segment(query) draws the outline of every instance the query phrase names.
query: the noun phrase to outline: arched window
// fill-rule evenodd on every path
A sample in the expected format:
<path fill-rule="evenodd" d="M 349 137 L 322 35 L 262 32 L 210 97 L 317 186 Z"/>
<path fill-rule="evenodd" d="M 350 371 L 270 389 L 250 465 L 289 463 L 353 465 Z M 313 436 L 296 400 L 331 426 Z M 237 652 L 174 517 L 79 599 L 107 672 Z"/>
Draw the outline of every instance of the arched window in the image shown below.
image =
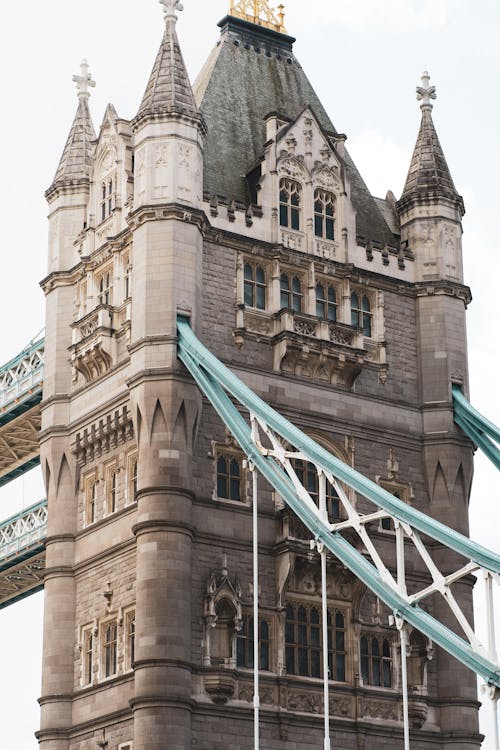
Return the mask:
<path fill-rule="evenodd" d="M 100 278 L 99 285 L 99 292 L 98 296 L 99 304 L 108 305 L 112 304 L 112 277 L 109 271 L 102 274 Z"/>
<path fill-rule="evenodd" d="M 313 463 L 309 462 L 305 462 L 301 459 L 291 459 L 291 463 L 300 482 L 308 492 L 315 503 L 319 506 L 319 479 L 317 470 Z M 340 518 L 340 501 L 339 496 L 335 488 L 330 482 L 326 481 L 326 503 L 329 521 L 334 522 Z"/>
<path fill-rule="evenodd" d="M 127 613 L 126 620 L 126 669 L 132 669 L 134 665 L 135 655 L 135 640 L 136 628 L 135 611 L 133 610 Z"/>
<path fill-rule="evenodd" d="M 285 638 L 285 661 L 287 674 L 319 678 L 323 676 L 322 661 L 322 635 L 321 612 L 320 607 L 309 605 L 287 603 L 286 611 Z M 334 680 L 345 681 L 345 618 L 341 611 L 333 612 L 329 611 L 327 623 L 328 627 L 328 648 L 329 678 Z"/>
<path fill-rule="evenodd" d="M 301 184 L 289 179 L 282 179 L 280 182 L 280 225 L 295 230 L 300 230 L 300 219 L 301 197 L 302 189 Z"/>
<path fill-rule="evenodd" d="M 83 673 L 83 684 L 88 685 L 92 683 L 93 677 L 94 655 L 94 640 L 93 631 L 91 628 L 87 628 L 83 633 L 83 652 L 84 656 Z"/>
<path fill-rule="evenodd" d="M 245 305 L 259 309 L 264 310 L 266 306 L 266 278 L 264 270 L 261 266 L 254 267 L 247 262 L 244 267 L 244 301 Z"/>
<path fill-rule="evenodd" d="M 295 276 L 291 278 L 285 273 L 282 273 L 280 277 L 280 305 L 281 309 L 285 308 L 292 309 L 296 312 L 302 312 L 302 286 L 299 277 Z"/>
<path fill-rule="evenodd" d="M 113 209 L 114 193 L 114 186 L 115 188 L 113 177 L 103 181 L 101 185 L 101 194 L 100 209 L 101 221 L 106 220 L 111 214 Z"/>
<path fill-rule="evenodd" d="M 316 285 L 316 315 L 320 318 L 333 322 L 337 322 L 337 302 L 336 291 L 334 287 L 330 285 L 326 286 L 318 282 Z"/>
<path fill-rule="evenodd" d="M 254 622 L 253 617 L 244 617 L 241 629 L 237 636 L 237 667 L 253 669 L 254 665 Z M 259 620 L 259 670 L 269 670 L 269 655 L 270 647 L 269 626 L 267 620 Z"/>
<path fill-rule="evenodd" d="M 335 196 L 331 193 L 321 189 L 316 189 L 314 196 L 314 208 L 315 236 L 323 239 L 334 240 L 335 208 Z"/>
<path fill-rule="evenodd" d="M 217 497 L 224 499 L 228 499 L 236 501 L 241 501 L 242 497 L 242 467 L 241 462 L 238 458 L 225 455 L 219 455 L 217 459 Z"/>
<path fill-rule="evenodd" d="M 364 337 L 372 337 L 372 318 L 371 305 L 368 296 L 363 293 L 360 306 L 360 295 L 356 292 L 352 292 L 351 297 L 351 325 L 356 328 L 362 329 Z"/>
<path fill-rule="evenodd" d="M 370 635 L 363 635 L 360 642 L 361 662 L 361 673 L 364 684 L 388 688 L 392 687 L 392 664 L 391 645 L 390 640 Z"/>
<path fill-rule="evenodd" d="M 134 503 L 137 499 L 138 477 L 138 470 L 137 455 L 135 454 L 128 457 L 127 466 L 127 503 Z"/>
<path fill-rule="evenodd" d="M 113 676 L 117 671 L 117 621 L 113 621 L 106 624 L 104 628 L 104 676 L 107 677 Z"/>

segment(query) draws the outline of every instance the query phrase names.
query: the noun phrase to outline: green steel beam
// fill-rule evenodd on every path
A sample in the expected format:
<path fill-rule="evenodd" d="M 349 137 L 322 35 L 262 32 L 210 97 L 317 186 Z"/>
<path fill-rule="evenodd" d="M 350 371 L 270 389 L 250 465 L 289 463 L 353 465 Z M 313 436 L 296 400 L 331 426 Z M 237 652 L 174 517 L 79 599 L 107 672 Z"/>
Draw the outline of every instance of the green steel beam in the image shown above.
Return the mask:
<path fill-rule="evenodd" d="M 183 356 L 187 354 L 196 363 L 210 373 L 216 381 L 252 413 L 261 418 L 283 438 L 296 448 L 307 454 L 313 462 L 373 502 L 392 516 L 409 525 L 491 572 L 500 574 L 500 556 L 400 500 L 331 454 L 265 403 L 214 356 L 203 345 L 194 334 L 186 318 L 178 316 L 179 354 Z"/>
<path fill-rule="evenodd" d="M 342 562 L 399 617 L 425 634 L 437 644 L 483 678 L 487 684 L 500 689 L 500 668 L 486 657 L 475 652 L 469 644 L 419 607 L 408 603 L 397 590 L 390 587 L 373 565 L 369 562 L 346 540 L 337 532 L 331 532 L 326 524 L 298 497 L 291 481 L 272 459 L 261 454 L 252 439 L 251 430 L 211 371 L 199 362 L 185 347 L 185 326 L 181 320 L 179 326 L 179 357 L 190 372 L 202 391 L 209 399 L 223 421 L 229 428 L 237 441 L 252 463 L 279 493 L 315 537 Z M 192 350 L 193 336 L 189 337 Z"/>

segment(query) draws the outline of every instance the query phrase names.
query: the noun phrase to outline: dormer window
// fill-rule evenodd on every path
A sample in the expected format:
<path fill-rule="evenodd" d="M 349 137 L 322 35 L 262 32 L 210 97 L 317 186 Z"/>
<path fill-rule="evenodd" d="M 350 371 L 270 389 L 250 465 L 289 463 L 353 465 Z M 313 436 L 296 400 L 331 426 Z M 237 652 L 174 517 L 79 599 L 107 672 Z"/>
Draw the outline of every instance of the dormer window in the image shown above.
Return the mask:
<path fill-rule="evenodd" d="M 280 277 L 280 305 L 281 309 L 285 308 L 292 309 L 296 312 L 302 312 L 302 301 L 303 295 L 302 290 L 302 286 L 299 276 L 294 276 L 290 277 L 287 273 L 282 273 Z"/>
<path fill-rule="evenodd" d="M 360 295 L 356 292 L 351 293 L 351 325 L 356 328 L 362 329 L 364 337 L 372 337 L 372 316 L 370 300 L 366 295 Z"/>
<path fill-rule="evenodd" d="M 102 182 L 101 187 L 101 198 L 100 205 L 101 221 L 106 220 L 111 214 L 113 209 L 114 187 L 114 182 L 113 177 Z"/>
<path fill-rule="evenodd" d="M 320 189 L 316 189 L 314 196 L 314 216 L 315 236 L 327 240 L 334 240 L 335 208 L 335 197 L 333 193 Z"/>
<path fill-rule="evenodd" d="M 300 219 L 302 188 L 299 182 L 288 179 L 282 179 L 280 182 L 280 225 L 295 230 L 300 230 Z"/>

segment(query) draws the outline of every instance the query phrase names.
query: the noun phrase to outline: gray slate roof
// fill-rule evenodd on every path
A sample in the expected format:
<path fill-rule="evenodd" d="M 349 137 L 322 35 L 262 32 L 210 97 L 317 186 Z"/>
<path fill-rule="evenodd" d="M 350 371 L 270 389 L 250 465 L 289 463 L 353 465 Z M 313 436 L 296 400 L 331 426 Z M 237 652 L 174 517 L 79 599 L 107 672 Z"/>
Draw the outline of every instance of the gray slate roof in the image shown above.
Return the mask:
<path fill-rule="evenodd" d="M 292 47 L 294 39 L 232 17 L 227 17 L 219 24 L 223 30 L 218 45 L 213 51 L 194 85 L 196 100 L 208 127 L 204 161 L 204 189 L 212 196 L 216 195 L 245 203 L 249 202 L 248 186 L 245 177 L 250 167 L 262 153 L 266 137 L 265 116 L 273 111 L 294 121 L 307 105 L 311 107 L 323 129 L 332 134 L 336 132 L 330 119 L 294 54 Z M 353 203 L 357 213 L 357 233 L 364 238 L 394 245 L 397 241 L 349 155 L 346 153 L 346 166 L 351 185 Z"/>
<path fill-rule="evenodd" d="M 135 121 L 147 115 L 178 111 L 190 114 L 197 114 L 197 109 L 193 93 L 181 51 L 174 22 L 170 20 L 167 22 L 161 45 Z"/>
<path fill-rule="evenodd" d="M 435 129 L 430 109 L 424 109 L 422 113 L 422 120 L 404 189 L 400 200 L 415 197 L 442 197 L 462 201 L 456 189 Z"/>
<path fill-rule="evenodd" d="M 82 96 L 79 101 L 78 108 L 54 179 L 53 184 L 59 183 L 69 180 L 76 180 L 90 177 L 95 146 L 94 142 L 96 138 L 95 132 L 89 108 L 88 98 Z"/>

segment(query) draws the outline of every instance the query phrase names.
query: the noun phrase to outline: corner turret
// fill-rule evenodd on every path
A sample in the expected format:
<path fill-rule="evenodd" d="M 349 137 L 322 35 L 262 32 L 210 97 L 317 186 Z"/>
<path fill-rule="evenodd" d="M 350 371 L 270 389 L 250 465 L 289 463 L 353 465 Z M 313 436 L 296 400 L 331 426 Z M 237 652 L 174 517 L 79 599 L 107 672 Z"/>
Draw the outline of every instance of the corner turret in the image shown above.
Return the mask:
<path fill-rule="evenodd" d="M 461 238 L 462 232 L 461 220 L 465 212 L 463 200 L 456 189 L 441 146 L 432 118 L 432 100 L 436 99 L 436 88 L 430 85 L 430 74 L 426 70 L 422 76 L 422 86 L 417 87 L 417 100 L 421 101 L 422 119 L 405 186 L 397 207 L 401 223 L 401 242 L 414 252 L 417 263 L 417 277 L 419 281 L 447 279 L 462 283 L 463 276 Z"/>
<path fill-rule="evenodd" d="M 90 88 L 96 85 L 89 72 L 89 63 L 84 59 L 81 64 L 81 74 L 73 76 L 73 81 L 77 84 L 78 94 L 78 107 L 53 182 L 45 194 L 50 207 L 49 222 L 49 249 L 48 272 L 68 270 L 77 262 L 77 254 L 72 241 L 70 245 L 66 242 L 68 237 L 76 237 L 84 228 L 90 191 L 91 175 L 94 157 L 96 135 L 89 108 Z"/>

